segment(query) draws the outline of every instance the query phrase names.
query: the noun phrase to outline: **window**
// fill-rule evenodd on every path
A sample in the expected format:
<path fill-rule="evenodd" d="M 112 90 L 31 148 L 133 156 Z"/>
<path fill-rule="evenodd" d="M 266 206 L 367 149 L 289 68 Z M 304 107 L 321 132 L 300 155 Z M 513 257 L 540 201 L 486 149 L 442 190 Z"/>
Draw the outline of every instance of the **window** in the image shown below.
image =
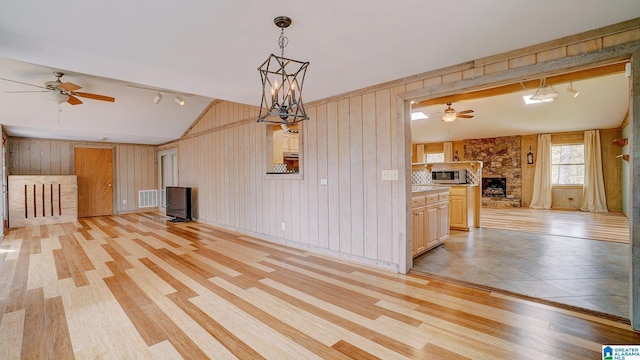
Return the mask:
<path fill-rule="evenodd" d="M 552 145 L 552 184 L 557 185 L 580 185 L 584 184 L 584 174 L 585 170 L 584 159 L 584 144 L 563 144 L 559 145 Z"/>
<path fill-rule="evenodd" d="M 427 153 L 426 156 L 426 162 L 429 163 L 433 163 L 444 162 L 444 152 L 439 152 L 441 153 Z"/>

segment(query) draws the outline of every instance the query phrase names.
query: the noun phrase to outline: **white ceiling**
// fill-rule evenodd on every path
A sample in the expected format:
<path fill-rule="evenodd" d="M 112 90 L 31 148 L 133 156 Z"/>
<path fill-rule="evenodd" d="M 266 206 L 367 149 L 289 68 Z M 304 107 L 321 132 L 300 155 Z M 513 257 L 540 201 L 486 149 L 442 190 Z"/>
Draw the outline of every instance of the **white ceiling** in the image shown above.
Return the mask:
<path fill-rule="evenodd" d="M 82 91 L 115 96 L 115 104 L 86 99 L 82 106 L 58 105 L 46 94 L 17 94 L 4 92 L 30 90 L 29 86 L 0 81 L 0 121 L 12 135 L 93 140 L 105 136 L 109 141 L 157 144 L 179 137 L 214 98 L 255 105 L 260 105 L 260 79 L 257 68 L 271 53 L 279 53 L 277 42 L 279 31 L 272 22 L 277 15 L 292 16 L 293 24 L 285 33 L 290 41 L 285 56 L 310 62 L 303 93 L 307 102 L 416 74 L 640 17 L 638 0 L 538 0 L 534 1 L 488 0 L 431 1 L 427 0 L 368 1 L 362 0 L 327 0 L 320 2 L 282 0 L 186 1 L 68 1 L 4 0 L 0 15 L 0 77 L 37 85 L 53 79 L 53 70 L 67 72 L 64 79 L 83 86 Z M 192 94 L 184 107 L 176 107 L 168 93 L 159 105 L 151 103 L 154 92 L 125 86 L 134 84 Z"/>
<path fill-rule="evenodd" d="M 411 122 L 413 143 L 425 143 L 504 136 L 615 128 L 621 126 L 629 107 L 629 80 L 623 72 L 602 77 L 572 82 L 573 88 L 581 92 L 575 98 L 566 94 L 569 83 L 551 86 L 560 94 L 555 101 L 526 105 L 522 95 L 533 95 L 535 90 L 521 91 L 509 94 L 454 103 L 452 107 L 457 111 L 474 110 L 472 119 L 457 119 L 452 122 L 445 122 L 441 120 L 446 105 L 434 105 L 413 110 L 424 112 L 430 118 Z"/>

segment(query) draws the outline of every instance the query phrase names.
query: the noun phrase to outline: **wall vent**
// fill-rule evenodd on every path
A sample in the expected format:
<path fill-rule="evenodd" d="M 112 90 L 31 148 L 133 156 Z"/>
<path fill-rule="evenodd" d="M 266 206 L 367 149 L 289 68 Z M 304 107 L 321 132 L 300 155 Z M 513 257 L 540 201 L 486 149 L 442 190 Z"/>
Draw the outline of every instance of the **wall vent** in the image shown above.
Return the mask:
<path fill-rule="evenodd" d="M 155 189 L 153 190 L 139 190 L 138 207 L 140 208 L 157 207 L 158 205 L 158 201 L 157 192 L 159 192 Z"/>

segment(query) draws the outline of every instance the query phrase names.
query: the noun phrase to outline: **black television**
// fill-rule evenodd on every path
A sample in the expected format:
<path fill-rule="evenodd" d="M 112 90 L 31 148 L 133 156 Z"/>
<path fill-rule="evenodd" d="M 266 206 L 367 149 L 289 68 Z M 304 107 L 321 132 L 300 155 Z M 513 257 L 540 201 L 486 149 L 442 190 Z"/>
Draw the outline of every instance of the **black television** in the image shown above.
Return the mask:
<path fill-rule="evenodd" d="M 172 217 L 171 222 L 192 221 L 192 210 L 191 187 L 177 187 L 171 186 L 166 188 L 166 215 Z"/>

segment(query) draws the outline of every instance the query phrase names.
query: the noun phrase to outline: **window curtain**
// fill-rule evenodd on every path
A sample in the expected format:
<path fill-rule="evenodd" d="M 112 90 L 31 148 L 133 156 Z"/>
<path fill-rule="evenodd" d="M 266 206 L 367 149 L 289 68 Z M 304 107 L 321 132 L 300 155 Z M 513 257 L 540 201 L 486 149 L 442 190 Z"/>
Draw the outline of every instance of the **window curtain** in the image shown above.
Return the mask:
<path fill-rule="evenodd" d="M 551 209 L 552 199 L 551 172 L 551 134 L 540 134 L 538 137 L 538 149 L 537 160 L 535 170 L 533 189 L 532 198 L 530 208 L 541 209 Z"/>
<path fill-rule="evenodd" d="M 581 210 L 592 212 L 608 212 L 606 201 L 604 182 L 603 177 L 601 153 L 601 146 L 599 130 L 585 131 L 584 136 L 585 168 L 585 175 L 582 195 Z"/>
<path fill-rule="evenodd" d="M 453 155 L 452 142 L 444 142 L 443 147 L 444 152 L 444 156 L 445 162 L 449 162 L 453 161 Z"/>

